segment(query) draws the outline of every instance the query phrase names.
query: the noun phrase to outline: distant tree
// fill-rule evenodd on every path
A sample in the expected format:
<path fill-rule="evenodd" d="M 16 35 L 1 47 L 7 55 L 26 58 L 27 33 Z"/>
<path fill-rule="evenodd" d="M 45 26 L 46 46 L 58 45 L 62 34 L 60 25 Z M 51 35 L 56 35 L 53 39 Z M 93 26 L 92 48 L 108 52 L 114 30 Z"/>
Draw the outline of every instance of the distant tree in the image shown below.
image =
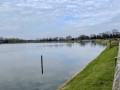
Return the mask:
<path fill-rule="evenodd" d="M 106 38 L 110 38 L 111 34 L 109 31 L 107 31 L 105 32 Z"/>
<path fill-rule="evenodd" d="M 0 37 L 0 44 L 3 43 L 4 39 L 3 37 Z"/>
<path fill-rule="evenodd" d="M 117 29 L 113 29 L 112 32 L 113 38 L 117 38 L 119 33 Z"/>
<path fill-rule="evenodd" d="M 89 39 L 89 36 L 84 35 L 80 35 L 78 38 L 78 39 L 83 40 Z"/>
<path fill-rule="evenodd" d="M 70 35 L 68 36 L 66 36 L 66 40 L 71 40 L 72 38 L 72 36 Z"/>
<path fill-rule="evenodd" d="M 54 40 L 54 41 L 58 41 L 59 39 L 59 37 L 55 37 Z"/>
<path fill-rule="evenodd" d="M 92 39 L 96 39 L 97 36 L 95 34 L 91 34 L 90 37 Z"/>
<path fill-rule="evenodd" d="M 59 41 L 64 41 L 65 39 L 63 37 L 59 37 Z"/>
<path fill-rule="evenodd" d="M 97 39 L 102 39 L 104 37 L 102 35 L 104 34 L 100 33 L 97 35 Z"/>

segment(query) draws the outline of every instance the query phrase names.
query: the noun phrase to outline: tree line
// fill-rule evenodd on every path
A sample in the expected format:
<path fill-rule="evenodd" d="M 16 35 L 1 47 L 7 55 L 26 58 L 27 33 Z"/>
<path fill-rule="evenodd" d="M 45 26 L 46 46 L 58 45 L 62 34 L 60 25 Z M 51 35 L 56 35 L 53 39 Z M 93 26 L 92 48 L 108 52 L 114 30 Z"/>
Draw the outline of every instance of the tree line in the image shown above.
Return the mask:
<path fill-rule="evenodd" d="M 96 34 L 92 34 L 88 36 L 89 35 L 81 35 L 77 37 L 75 37 L 75 38 L 70 35 L 65 37 L 57 37 L 51 38 L 53 37 L 47 38 L 45 38 L 33 40 L 28 40 L 16 38 L 6 38 L 0 37 L 0 43 L 34 43 L 45 42 L 60 41 L 69 41 L 74 40 L 72 41 L 77 40 L 85 40 L 100 39 L 105 39 L 116 38 L 120 38 L 120 32 L 116 29 L 111 30 L 113 31 L 107 31 L 102 33 Z"/>

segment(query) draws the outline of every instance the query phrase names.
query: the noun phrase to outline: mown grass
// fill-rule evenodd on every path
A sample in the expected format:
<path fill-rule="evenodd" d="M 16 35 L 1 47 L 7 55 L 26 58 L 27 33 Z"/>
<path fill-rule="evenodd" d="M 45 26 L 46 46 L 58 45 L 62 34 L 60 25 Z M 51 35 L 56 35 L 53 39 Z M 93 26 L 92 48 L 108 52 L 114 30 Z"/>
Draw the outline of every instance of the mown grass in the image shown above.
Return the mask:
<path fill-rule="evenodd" d="M 64 86 L 61 88 L 59 89 L 62 90 L 112 90 L 113 81 L 114 77 L 115 65 L 115 57 L 117 56 L 118 52 L 118 46 L 114 46 L 111 48 L 109 48 L 109 44 L 108 44 L 107 48 L 93 61 L 81 72 L 75 77 L 71 80 Z M 106 40 L 107 41 L 103 40 L 99 42 L 101 42 L 107 43 L 110 41 Z"/>

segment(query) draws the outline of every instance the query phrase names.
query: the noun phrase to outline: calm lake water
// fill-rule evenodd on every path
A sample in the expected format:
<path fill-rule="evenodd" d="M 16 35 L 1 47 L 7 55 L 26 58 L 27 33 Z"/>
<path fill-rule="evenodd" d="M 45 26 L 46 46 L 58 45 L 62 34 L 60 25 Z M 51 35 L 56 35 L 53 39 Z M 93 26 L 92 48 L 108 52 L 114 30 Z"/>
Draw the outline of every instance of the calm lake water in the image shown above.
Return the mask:
<path fill-rule="evenodd" d="M 18 44 L 1 44 L 0 47 L 0 90 L 55 90 L 60 86 L 67 80 L 72 77 L 75 73 L 79 72 L 82 68 L 97 56 L 104 50 L 106 46 L 105 45 L 101 45 L 89 42 L 82 42 L 80 43 L 38 43 Z M 43 55 L 44 69 L 44 73 L 42 76 L 41 69 L 41 55 Z"/>

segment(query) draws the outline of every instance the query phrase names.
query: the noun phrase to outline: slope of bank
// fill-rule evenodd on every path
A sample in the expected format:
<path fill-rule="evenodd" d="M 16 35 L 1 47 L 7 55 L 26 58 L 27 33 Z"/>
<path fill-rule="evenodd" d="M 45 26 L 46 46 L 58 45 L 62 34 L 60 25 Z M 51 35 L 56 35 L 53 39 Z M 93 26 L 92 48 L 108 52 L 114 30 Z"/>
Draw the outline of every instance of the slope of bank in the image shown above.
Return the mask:
<path fill-rule="evenodd" d="M 62 90 L 111 90 L 112 88 L 114 76 L 115 66 L 115 57 L 117 56 L 118 52 L 118 46 L 115 46 L 111 48 L 109 48 L 109 44 L 106 49 L 92 62 L 81 72 L 76 76 L 73 78 L 68 82 L 61 88 L 59 89 Z M 104 42 L 109 42 L 107 41 L 101 41 Z"/>

